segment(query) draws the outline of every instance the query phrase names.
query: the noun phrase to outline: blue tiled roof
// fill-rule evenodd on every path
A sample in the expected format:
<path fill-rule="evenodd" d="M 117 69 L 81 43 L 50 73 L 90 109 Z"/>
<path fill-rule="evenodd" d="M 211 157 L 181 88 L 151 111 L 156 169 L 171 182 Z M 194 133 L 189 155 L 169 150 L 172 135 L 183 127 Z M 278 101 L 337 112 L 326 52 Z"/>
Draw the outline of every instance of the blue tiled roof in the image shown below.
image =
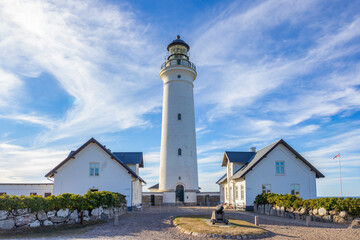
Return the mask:
<path fill-rule="evenodd" d="M 139 167 L 143 167 L 143 156 L 142 152 L 113 152 L 113 154 L 123 162 L 128 165 L 131 164 L 139 164 Z"/>
<path fill-rule="evenodd" d="M 250 162 L 253 158 L 255 156 L 256 152 L 237 152 L 227 151 L 225 152 L 230 162 L 242 163 L 246 163 Z"/>
<path fill-rule="evenodd" d="M 218 183 L 222 180 L 227 176 L 226 172 L 216 183 Z"/>

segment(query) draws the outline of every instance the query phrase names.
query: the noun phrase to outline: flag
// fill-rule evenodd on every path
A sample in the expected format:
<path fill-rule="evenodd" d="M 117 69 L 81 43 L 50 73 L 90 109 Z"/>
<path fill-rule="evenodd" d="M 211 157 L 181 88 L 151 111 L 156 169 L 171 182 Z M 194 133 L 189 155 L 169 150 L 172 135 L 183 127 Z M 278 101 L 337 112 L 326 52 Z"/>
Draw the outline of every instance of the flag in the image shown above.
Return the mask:
<path fill-rule="evenodd" d="M 333 158 L 334 159 L 338 157 L 340 157 L 340 153 Z"/>

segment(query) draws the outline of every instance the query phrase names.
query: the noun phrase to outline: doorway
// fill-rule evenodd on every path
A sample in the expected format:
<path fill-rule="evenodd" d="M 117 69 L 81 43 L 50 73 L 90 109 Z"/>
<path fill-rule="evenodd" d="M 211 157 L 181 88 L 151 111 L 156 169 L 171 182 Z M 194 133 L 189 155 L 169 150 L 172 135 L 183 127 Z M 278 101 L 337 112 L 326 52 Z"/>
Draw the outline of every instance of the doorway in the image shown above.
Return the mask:
<path fill-rule="evenodd" d="M 177 185 L 176 188 L 176 201 L 184 202 L 184 187 L 181 185 Z"/>

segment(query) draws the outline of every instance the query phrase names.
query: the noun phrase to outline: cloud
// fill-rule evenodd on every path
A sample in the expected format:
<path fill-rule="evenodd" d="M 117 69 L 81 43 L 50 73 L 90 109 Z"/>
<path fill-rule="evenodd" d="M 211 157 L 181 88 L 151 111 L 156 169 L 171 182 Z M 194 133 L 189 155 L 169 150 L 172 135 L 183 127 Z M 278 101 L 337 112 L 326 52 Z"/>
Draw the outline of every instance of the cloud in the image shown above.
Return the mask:
<path fill-rule="evenodd" d="M 146 36 L 147 26 L 136 21 L 133 14 L 111 4 L 107 5 L 92 1 L 84 3 L 74 2 L 28 2 L 12 1 L 2 3 L 0 15 L 2 22 L 0 29 L 2 40 L 0 44 L 0 55 L 8 58 L 0 58 L 0 64 L 13 71 L 20 69 L 20 77 L 24 82 L 26 77 L 37 77 L 43 72 L 52 74 L 64 90 L 75 99 L 73 104 L 62 118 L 49 120 L 47 127 L 51 126 L 49 131 L 43 132 L 38 138 L 39 143 L 46 143 L 65 138 L 75 137 L 90 131 L 98 133 L 113 132 L 133 127 L 150 126 L 149 122 L 143 118 L 144 114 L 153 111 L 161 105 L 161 97 L 155 97 L 147 92 L 155 82 L 151 77 L 157 75 L 158 69 L 154 67 L 154 50 L 148 47 L 148 40 Z M 36 114 L 36 109 L 32 109 L 33 113 L 31 117 L 25 117 L 24 113 L 12 113 L 13 119 L 20 119 L 34 123 L 40 123 L 44 116 Z M 14 85 L 7 84 L 8 87 L 14 88 Z"/>
<path fill-rule="evenodd" d="M 22 83 L 20 79 L 12 73 L 6 72 L 2 69 L 0 67 L 0 108 L 9 106 L 11 102 L 13 102 L 16 96 L 16 93 L 19 93 L 21 89 Z"/>
<path fill-rule="evenodd" d="M 68 150 L 60 150 L 62 149 L 66 149 L 66 147 L 46 148 L 42 148 L 34 149 L 30 147 L 24 147 L 17 145 L 11 144 L 4 142 L 6 143 L 0 143 L 0 182 L 7 182 L 11 183 L 18 182 L 46 182 L 44 175 L 49 171 L 68 155 Z"/>

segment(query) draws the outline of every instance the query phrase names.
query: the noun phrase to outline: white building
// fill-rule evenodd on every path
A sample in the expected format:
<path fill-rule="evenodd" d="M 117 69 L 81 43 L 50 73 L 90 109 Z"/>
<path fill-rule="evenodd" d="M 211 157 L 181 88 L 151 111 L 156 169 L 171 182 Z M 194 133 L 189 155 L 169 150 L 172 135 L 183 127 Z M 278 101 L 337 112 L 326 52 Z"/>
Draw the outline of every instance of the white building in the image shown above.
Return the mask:
<path fill-rule="evenodd" d="M 292 194 L 297 195 L 304 199 L 317 198 L 316 189 L 316 178 L 321 178 L 325 176 L 320 172 L 283 140 L 281 139 L 258 151 L 253 148 L 248 152 L 235 152 L 225 151 L 223 159 L 222 166 L 227 168 L 227 173 L 216 182 L 220 187 L 220 199 L 222 203 L 230 204 L 233 206 L 244 207 L 251 210 L 256 196 L 264 192 L 268 193 L 270 192 L 280 194 Z"/>
<path fill-rule="evenodd" d="M 54 179 L 53 194 L 58 195 L 64 193 L 84 194 L 89 191 L 108 191 L 121 193 L 126 196 L 128 207 L 141 205 L 142 201 L 142 183 L 146 183 L 139 175 L 139 168 L 143 166 L 143 156 L 141 152 L 112 152 L 106 148 L 93 138 L 92 138 L 75 151 L 71 151 L 68 157 L 48 173 L 45 177 Z"/>
<path fill-rule="evenodd" d="M 163 192 L 163 203 L 170 204 L 174 204 L 178 202 L 183 202 L 189 204 L 196 204 L 197 200 L 196 194 L 199 190 L 198 179 L 195 121 L 194 111 L 193 84 L 197 74 L 195 65 L 189 61 L 189 56 L 188 52 L 190 48 L 178 35 L 177 39 L 173 41 L 167 46 L 168 54 L 167 61 L 161 66 L 160 76 L 163 82 L 163 101 L 162 126 L 160 164 L 160 172 L 158 189 L 152 191 Z"/>
<path fill-rule="evenodd" d="M 52 196 L 53 192 L 53 183 L 0 183 L 0 196 L 5 194 L 12 195 L 16 195 L 20 196 L 22 195 L 26 196 L 35 195 L 40 195 L 44 197 Z"/>
<path fill-rule="evenodd" d="M 142 204 L 142 185 L 147 183 L 139 176 L 139 168 L 143 168 L 143 154 L 140 152 L 112 152 L 106 148 L 93 138 L 92 138 L 75 151 L 71 151 L 69 155 L 58 165 L 44 176 L 53 181 L 53 183 L 0 183 L 0 195 L 8 194 L 9 195 L 22 195 L 26 196 L 33 195 L 41 195 L 45 197 L 52 195 L 58 195 L 64 193 L 84 194 L 89 191 L 108 191 L 121 193 L 126 196 L 127 203 L 128 207 L 138 206 Z"/>

